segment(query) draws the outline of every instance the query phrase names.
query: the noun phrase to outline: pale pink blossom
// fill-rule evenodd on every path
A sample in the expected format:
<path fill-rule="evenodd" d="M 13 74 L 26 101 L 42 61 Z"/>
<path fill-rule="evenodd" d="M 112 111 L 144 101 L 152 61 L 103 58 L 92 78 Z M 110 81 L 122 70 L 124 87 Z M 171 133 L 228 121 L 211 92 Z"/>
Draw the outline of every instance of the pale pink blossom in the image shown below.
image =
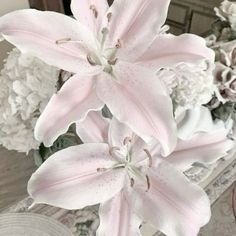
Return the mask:
<path fill-rule="evenodd" d="M 207 48 L 203 39 L 197 36 L 186 34 L 177 37 L 162 32 L 166 29 L 162 27 L 166 19 L 169 4 L 171 0 L 115 0 L 110 9 L 106 0 L 72 0 L 71 7 L 75 19 L 53 12 L 44 12 L 28 9 L 7 14 L 0 19 L 0 33 L 7 40 L 22 50 L 33 54 L 48 63 L 76 74 L 64 84 L 60 92 L 53 96 L 47 107 L 37 123 L 35 134 L 37 139 L 44 142 L 46 146 L 50 146 L 56 138 L 67 130 L 69 125 L 77 121 L 82 121 L 90 110 L 99 110 L 106 104 L 117 119 L 126 124 L 147 141 L 154 137 L 160 141 L 164 151 L 167 155 L 174 147 L 176 143 L 176 138 L 174 134 L 176 130 L 173 115 L 171 100 L 161 83 L 152 73 L 163 67 L 187 61 L 194 62 L 203 59 L 214 60 L 214 52 Z"/>
<path fill-rule="evenodd" d="M 139 227 L 142 221 L 148 222 L 166 234 L 173 236 L 196 236 L 200 228 L 208 222 L 210 217 L 210 204 L 207 196 L 201 188 L 189 182 L 181 171 L 196 161 L 207 162 L 211 159 L 218 159 L 229 147 L 225 133 L 217 137 L 201 134 L 194 136 L 191 140 L 180 142 L 174 152 L 167 158 L 161 157 L 159 144 L 155 142 L 147 144 L 127 127 L 114 118 L 110 121 L 103 118 L 96 112 L 90 112 L 85 120 L 77 125 L 77 131 L 83 141 L 88 143 L 68 148 L 53 155 L 41 166 L 31 178 L 28 185 L 28 190 L 35 203 L 44 203 L 68 209 L 76 209 L 95 204 L 101 203 L 99 212 L 100 218 L 100 225 L 97 232 L 98 236 L 128 236 L 140 235 Z M 170 163 L 172 159 L 177 159 L 181 164 L 176 167 Z"/>

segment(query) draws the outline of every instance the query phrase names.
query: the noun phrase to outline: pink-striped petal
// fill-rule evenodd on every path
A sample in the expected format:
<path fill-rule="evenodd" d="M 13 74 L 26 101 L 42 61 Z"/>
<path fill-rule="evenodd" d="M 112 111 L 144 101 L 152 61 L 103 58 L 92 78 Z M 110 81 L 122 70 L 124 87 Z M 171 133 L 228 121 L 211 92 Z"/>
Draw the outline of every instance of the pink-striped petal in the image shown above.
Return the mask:
<path fill-rule="evenodd" d="M 116 72 L 115 70 L 116 79 L 104 73 L 97 81 L 97 93 L 99 97 L 109 108 L 114 115 L 119 121 L 124 123 L 134 131 L 138 135 L 148 142 L 153 138 L 155 138 L 161 142 L 164 154 L 168 154 L 175 148 L 176 142 L 176 125 L 173 116 L 172 103 L 170 98 L 160 81 L 156 78 L 154 74 L 142 67 L 127 63 L 120 63 L 116 65 Z"/>
<path fill-rule="evenodd" d="M 213 120 L 211 113 L 206 107 L 201 106 L 192 109 L 186 110 L 182 112 L 177 110 L 176 114 L 176 118 L 178 123 L 178 135 L 179 139 L 175 151 L 165 159 L 172 163 L 183 171 L 188 169 L 196 162 L 204 164 L 210 164 L 215 162 L 219 159 L 227 155 L 229 151 L 233 149 L 235 142 L 228 138 L 229 129 L 226 127 L 225 123 L 220 120 Z"/>
<path fill-rule="evenodd" d="M 77 209 L 107 201 L 117 194 L 123 188 L 125 177 L 125 170 L 121 169 L 102 171 L 98 171 L 99 168 L 109 168 L 116 164 L 115 160 L 109 155 L 109 146 L 106 144 L 84 144 L 82 145 L 76 146 L 65 149 L 56 153 L 47 160 L 32 176 L 28 184 L 28 191 L 31 197 L 34 199 L 35 203 L 43 203 L 67 209 Z"/>
<path fill-rule="evenodd" d="M 195 62 L 199 60 L 206 59 L 214 63 L 215 56 L 214 51 L 206 47 L 206 41 L 202 38 L 198 36 L 190 34 L 184 34 L 179 36 L 175 36 L 170 34 L 164 34 L 156 37 L 156 38 L 152 44 L 148 49 L 138 60 L 140 64 L 155 70 L 183 62 Z"/>
<path fill-rule="evenodd" d="M 79 76 L 75 75 L 68 80 L 64 85 L 59 92 L 52 97 L 47 106 L 41 115 L 37 122 L 35 129 L 35 136 L 38 141 L 44 142 L 45 146 L 51 146 L 58 136 L 66 132 L 71 124 L 77 122 L 82 121 L 90 110 L 100 110 L 105 105 L 101 101 L 97 96 L 94 87 L 94 77 L 89 77 L 79 78 Z"/>
<path fill-rule="evenodd" d="M 227 155 L 230 150 L 235 146 L 235 142 L 227 137 L 228 132 L 225 128 L 224 130 L 217 130 L 207 133 L 202 133 L 196 134 L 191 138 L 187 140 L 183 140 L 179 139 L 177 146 L 174 152 L 165 159 L 170 162 L 183 171 L 187 170 L 187 169 L 191 168 L 192 164 L 197 163 L 209 164 L 214 163 L 221 158 Z"/>
<path fill-rule="evenodd" d="M 174 236 L 197 236 L 199 229 L 209 221 L 211 213 L 210 208 L 210 203 L 208 197 L 200 187 L 189 182 L 186 177 L 173 166 L 160 160 L 160 162 L 157 168 L 153 170 L 149 170 L 148 175 L 150 183 L 150 189 L 146 192 L 147 184 L 137 185 L 139 184 L 134 184 L 134 189 L 131 191 L 129 201 L 130 205 L 142 219 L 152 224 L 156 228 L 163 232 L 164 234 Z"/>
<path fill-rule="evenodd" d="M 108 11 L 108 14 L 110 14 L 108 26 L 107 23 L 107 19 L 105 19 L 105 27 L 108 27 L 109 33 L 109 40 L 110 44 L 109 47 L 114 47 L 119 39 L 123 47 L 119 51 L 119 57 L 129 59 L 129 61 L 133 61 L 145 52 L 145 51 L 150 45 L 166 20 L 168 8 L 170 0 L 137 0 L 133 1 L 127 0 L 115 0 L 112 5 Z"/>
<path fill-rule="evenodd" d="M 24 10 L 21 10 L 10 13 L 0 18 L 0 33 L 3 37 L 22 51 L 33 55 L 45 61 L 46 63 L 71 72 L 78 73 L 81 75 L 96 74 L 102 69 L 97 66 L 91 66 L 88 62 L 86 58 L 90 51 L 96 51 L 97 45 L 96 39 L 88 29 L 77 21 L 65 15 L 53 12 L 32 10 L 33 9 L 28 9 Z M 67 40 L 79 41 L 77 43 L 67 42 Z M 64 39 L 65 43 L 61 43 Z"/>
<path fill-rule="evenodd" d="M 139 228 L 142 222 L 141 221 L 131 210 L 129 205 L 123 192 L 120 192 L 112 199 L 100 205 L 99 213 L 100 219 L 100 224 L 98 229 L 96 233 L 97 236 L 104 236 L 108 235 L 117 236 L 141 236 L 141 234 Z"/>
<path fill-rule="evenodd" d="M 80 122 L 77 122 L 76 126 L 76 130 L 78 135 L 84 143 L 100 143 L 100 142 L 104 143 L 108 143 L 108 129 L 109 123 L 108 119 L 104 118 L 100 112 L 92 111 L 90 112 L 89 112 L 84 121 Z"/>
<path fill-rule="evenodd" d="M 80 22 L 88 27 L 93 33 L 97 34 L 100 29 L 101 31 L 101 27 L 102 21 L 109 7 L 107 1 L 108 0 L 72 0 L 71 3 L 71 9 L 74 16 Z"/>

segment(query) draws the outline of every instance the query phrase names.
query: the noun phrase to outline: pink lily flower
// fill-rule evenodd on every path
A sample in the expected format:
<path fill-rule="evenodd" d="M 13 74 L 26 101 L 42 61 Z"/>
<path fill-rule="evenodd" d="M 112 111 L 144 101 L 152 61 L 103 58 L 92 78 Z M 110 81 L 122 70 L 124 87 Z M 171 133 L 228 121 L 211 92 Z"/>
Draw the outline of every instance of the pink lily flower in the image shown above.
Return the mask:
<path fill-rule="evenodd" d="M 187 61 L 192 62 L 202 59 L 214 60 L 214 52 L 207 48 L 203 39 L 195 35 L 187 34 L 177 37 L 170 34 L 164 34 L 162 27 L 166 19 L 169 4 L 170 0 L 115 0 L 110 9 L 106 0 L 72 0 L 71 9 L 76 19 L 54 12 L 44 12 L 28 9 L 7 14 L 0 19 L 0 34 L 7 40 L 18 47 L 21 51 L 30 53 L 50 64 L 75 74 L 50 101 L 47 107 L 37 122 L 35 133 L 36 138 L 47 146 L 52 145 L 56 138 L 67 130 L 69 125 L 77 121 L 82 121 L 90 110 L 99 110 L 106 104 L 117 119 L 127 125 L 147 141 L 154 137 L 159 140 L 162 145 L 164 153 L 168 154 L 176 146 L 175 125 L 173 117 L 171 100 L 159 80 L 155 77 L 153 72 L 165 66 Z"/>
<path fill-rule="evenodd" d="M 228 138 L 229 133 L 231 129 L 231 124 L 227 125 L 221 120 L 213 120 L 210 110 L 203 106 L 192 108 L 176 115 L 178 130 L 178 138 L 177 145 L 175 149 L 165 160 L 167 160 L 173 164 L 182 171 L 185 171 L 189 169 L 193 163 L 209 164 L 213 164 L 218 160 L 223 157 L 227 158 L 228 154 L 234 149 L 235 145 L 235 140 Z M 230 157 L 233 155 L 229 155 Z"/>
<path fill-rule="evenodd" d="M 96 235 L 103 236 L 107 235 L 120 236 L 140 235 L 139 227 L 142 221 L 148 222 L 166 234 L 173 236 L 196 236 L 200 228 L 207 223 L 210 217 L 210 204 L 207 196 L 201 188 L 189 182 L 185 175 L 174 166 L 168 162 L 168 158 L 161 157 L 159 143 L 155 142 L 148 145 L 127 127 L 114 118 L 110 121 L 103 118 L 96 112 L 90 112 L 85 120 L 77 126 L 77 130 L 83 141 L 89 143 L 68 148 L 53 155 L 37 170 L 28 183 L 28 190 L 35 203 L 44 203 L 68 209 L 79 209 L 89 205 L 101 203 L 99 212 L 100 218 L 100 225 Z M 185 162 L 190 166 L 189 157 L 194 156 L 191 161 L 202 160 L 206 157 L 209 149 L 213 158 L 217 159 L 219 155 L 218 150 L 212 152 L 212 139 L 208 144 L 207 140 L 203 143 L 195 139 L 195 145 L 190 146 L 187 150 L 178 148 L 175 153 L 183 156 L 181 162 Z M 223 151 L 228 141 L 225 136 L 220 145 Z"/>

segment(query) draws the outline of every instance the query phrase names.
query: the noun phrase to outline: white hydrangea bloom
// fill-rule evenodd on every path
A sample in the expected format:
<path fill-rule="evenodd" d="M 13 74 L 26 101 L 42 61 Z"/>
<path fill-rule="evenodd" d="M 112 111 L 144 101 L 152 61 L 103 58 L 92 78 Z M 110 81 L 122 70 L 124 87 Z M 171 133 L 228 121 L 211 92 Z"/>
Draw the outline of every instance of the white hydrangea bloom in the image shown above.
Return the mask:
<path fill-rule="evenodd" d="M 34 127 L 37 119 L 45 107 L 50 98 L 56 91 L 56 86 L 59 74 L 59 69 L 48 65 L 36 58 L 29 55 L 23 54 L 16 48 L 10 52 L 8 57 L 5 61 L 5 65 L 0 75 L 0 105 L 0 143 L 8 149 L 11 150 L 15 150 L 28 153 L 32 149 L 36 149 L 39 147 L 39 143 L 34 138 Z"/>
<path fill-rule="evenodd" d="M 161 79 L 167 87 L 168 91 L 172 98 L 174 104 L 181 106 L 185 108 L 190 108 L 204 104 L 208 103 L 211 99 L 213 94 L 216 89 L 214 83 L 214 79 L 213 74 L 214 64 L 210 65 L 207 61 L 203 61 L 197 65 L 195 64 L 189 64 L 183 63 L 179 64 L 172 68 L 167 68 L 160 70 L 157 74 Z"/>

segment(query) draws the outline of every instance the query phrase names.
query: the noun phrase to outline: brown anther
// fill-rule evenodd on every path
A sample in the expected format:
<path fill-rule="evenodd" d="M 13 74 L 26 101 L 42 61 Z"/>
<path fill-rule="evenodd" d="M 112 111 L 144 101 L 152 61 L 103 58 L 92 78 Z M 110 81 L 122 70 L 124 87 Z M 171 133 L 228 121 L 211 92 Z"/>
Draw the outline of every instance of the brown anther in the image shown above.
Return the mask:
<path fill-rule="evenodd" d="M 88 53 L 87 58 L 87 60 L 91 66 L 96 66 L 96 62 L 92 59 L 90 55 Z"/>
<path fill-rule="evenodd" d="M 63 38 L 65 39 L 60 39 L 55 41 L 56 44 L 61 44 L 65 43 L 72 40 L 70 39 L 72 38 Z"/>
<path fill-rule="evenodd" d="M 97 172 L 104 172 L 108 169 L 105 168 L 97 168 Z"/>
<path fill-rule="evenodd" d="M 111 65 L 115 65 L 117 63 L 118 59 L 119 58 L 116 58 L 112 60 L 108 60 L 108 64 Z"/>
<path fill-rule="evenodd" d="M 148 176 L 149 175 L 146 175 L 147 187 L 146 193 L 147 192 L 148 192 L 151 186 L 150 180 Z"/>
<path fill-rule="evenodd" d="M 91 5 L 90 7 L 90 11 L 91 9 L 93 13 L 95 18 L 99 17 L 98 16 L 98 12 L 95 6 L 96 5 Z"/>
<path fill-rule="evenodd" d="M 103 28 L 101 32 L 103 33 L 101 34 L 105 34 L 104 35 L 108 33 L 109 32 L 107 28 Z"/>
<path fill-rule="evenodd" d="M 112 13 L 110 11 L 107 15 L 108 23 L 110 23 L 112 17 Z"/>
<path fill-rule="evenodd" d="M 112 155 L 114 151 L 119 151 L 121 149 L 118 147 L 114 146 L 109 149 L 109 154 Z"/>
<path fill-rule="evenodd" d="M 152 167 L 153 163 L 153 159 L 151 154 L 150 153 L 147 149 L 144 149 L 144 151 L 147 155 L 149 159 L 149 165 L 147 166 Z"/>
<path fill-rule="evenodd" d="M 132 142 L 132 139 L 130 137 L 126 137 L 123 141 L 123 145 L 127 145 L 127 144 Z"/>
<path fill-rule="evenodd" d="M 118 49 L 122 47 L 122 45 L 120 39 L 118 39 L 117 44 L 114 46 Z"/>
<path fill-rule="evenodd" d="M 133 178 L 130 178 L 130 185 L 133 189 L 135 182 Z"/>

